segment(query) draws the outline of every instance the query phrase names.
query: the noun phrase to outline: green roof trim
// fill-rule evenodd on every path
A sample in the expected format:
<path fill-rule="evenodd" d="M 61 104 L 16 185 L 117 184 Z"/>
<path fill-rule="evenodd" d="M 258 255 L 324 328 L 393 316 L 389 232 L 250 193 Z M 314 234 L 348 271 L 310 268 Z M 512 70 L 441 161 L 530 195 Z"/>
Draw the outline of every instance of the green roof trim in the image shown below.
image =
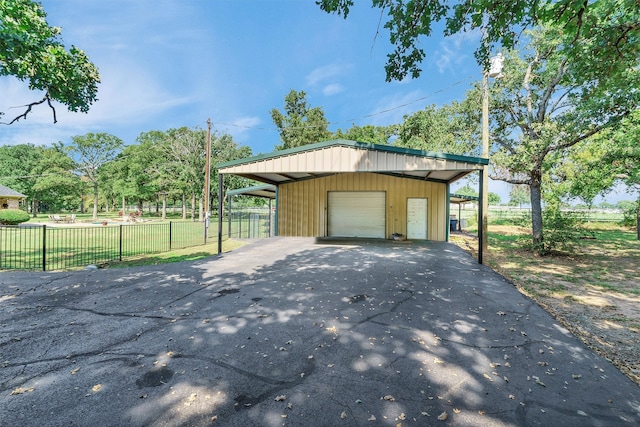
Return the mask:
<path fill-rule="evenodd" d="M 470 201 L 478 201 L 480 200 L 478 196 L 466 195 L 454 193 L 452 193 L 448 196 L 451 198 L 455 197 L 456 198 L 462 199 Z"/>
<path fill-rule="evenodd" d="M 426 151 L 388 145 L 374 144 L 342 139 L 319 142 L 297 147 L 249 157 L 220 163 L 215 166 L 218 169 L 230 167 L 262 160 L 266 160 L 283 156 L 295 154 L 308 151 L 312 151 L 335 146 L 344 146 L 362 149 L 423 157 L 427 157 L 468 163 L 482 165 L 488 165 L 490 160 L 483 158 Z"/>

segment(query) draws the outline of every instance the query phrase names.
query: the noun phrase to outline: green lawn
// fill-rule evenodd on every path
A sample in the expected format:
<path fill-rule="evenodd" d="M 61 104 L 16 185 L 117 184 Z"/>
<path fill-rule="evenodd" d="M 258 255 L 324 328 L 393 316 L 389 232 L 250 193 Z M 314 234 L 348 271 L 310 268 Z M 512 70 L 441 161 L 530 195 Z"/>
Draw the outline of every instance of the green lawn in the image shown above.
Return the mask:
<path fill-rule="evenodd" d="M 0 269 L 41 270 L 62 270 L 94 264 L 101 265 L 118 263 L 125 260 L 135 259 L 136 264 L 140 264 L 140 257 L 149 259 L 148 263 L 167 262 L 193 258 L 195 252 L 189 250 L 186 255 L 175 255 L 177 250 L 194 247 L 200 256 L 209 256 L 217 251 L 218 222 L 216 217 L 211 219 L 206 240 L 203 222 L 184 220 L 177 214 L 168 215 L 165 221 L 150 215 L 142 216 L 143 223 L 124 223 L 115 212 L 99 215 L 97 220 L 92 219 L 91 214 L 77 214 L 74 224 L 52 222 L 47 215 L 40 215 L 19 227 L 0 228 Z M 247 213 L 233 216 L 231 221 L 223 220 L 223 237 L 239 238 L 264 238 L 270 235 L 269 216 L 264 214 Z M 230 248 L 234 244 L 224 243 Z M 156 254 L 171 254 L 166 256 Z"/>
<path fill-rule="evenodd" d="M 192 246 L 205 245 L 204 223 L 185 221 L 163 221 L 138 224 L 117 224 L 110 222 L 105 226 L 99 224 L 78 222 L 72 225 L 59 225 L 51 224 L 46 227 L 38 226 L 4 227 L 0 228 L 0 269 L 13 269 L 36 270 L 60 270 L 85 266 L 91 264 L 99 264 L 145 254 L 159 253 Z M 218 234 L 209 235 L 209 240 Z"/>

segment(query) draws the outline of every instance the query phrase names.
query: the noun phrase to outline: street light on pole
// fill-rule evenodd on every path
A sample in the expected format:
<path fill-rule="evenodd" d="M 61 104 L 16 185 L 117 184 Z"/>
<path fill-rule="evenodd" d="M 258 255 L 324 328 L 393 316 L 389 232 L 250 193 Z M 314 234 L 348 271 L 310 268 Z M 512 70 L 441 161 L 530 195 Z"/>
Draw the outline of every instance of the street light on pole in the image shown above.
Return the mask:
<path fill-rule="evenodd" d="M 483 72 L 482 93 L 482 157 L 489 159 L 489 98 L 488 81 L 489 77 L 494 78 L 501 78 L 504 59 L 503 54 L 499 53 L 490 59 L 490 70 Z M 481 210 L 482 214 L 482 228 L 480 233 L 481 247 L 479 254 L 487 250 L 488 244 L 487 240 L 488 222 L 488 165 L 484 165 L 482 171 L 482 176 L 481 180 L 482 184 L 482 206 Z M 478 262 L 482 263 L 481 255 Z"/>

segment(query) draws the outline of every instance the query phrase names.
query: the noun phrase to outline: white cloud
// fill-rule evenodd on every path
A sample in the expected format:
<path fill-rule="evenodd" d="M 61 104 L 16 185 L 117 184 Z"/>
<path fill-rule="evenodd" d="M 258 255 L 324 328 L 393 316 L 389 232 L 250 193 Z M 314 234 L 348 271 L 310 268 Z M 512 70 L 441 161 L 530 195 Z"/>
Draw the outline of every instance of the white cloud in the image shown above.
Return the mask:
<path fill-rule="evenodd" d="M 110 67 L 101 72 L 102 80 L 98 94 L 99 100 L 90 111 L 89 115 L 94 121 L 111 123 L 123 120 L 133 122 L 142 121 L 148 117 L 157 115 L 173 108 L 189 103 L 194 97 L 190 94 L 181 94 L 175 95 L 166 91 L 161 83 L 156 80 L 156 76 L 132 63 L 127 64 L 121 62 L 115 67 Z"/>
<path fill-rule="evenodd" d="M 232 124 L 237 127 L 247 129 L 249 129 L 258 125 L 261 123 L 261 119 L 258 117 L 244 117 L 233 120 Z"/>
<path fill-rule="evenodd" d="M 52 110 L 45 104 L 35 106 L 26 119 L 10 126 L 11 132 L 4 130 L 0 136 L 0 144 L 32 143 L 37 144 L 49 144 L 62 140 L 68 140 L 71 136 L 84 134 L 90 132 L 113 132 L 124 125 L 129 126 L 142 125 L 151 119 L 171 113 L 175 109 L 192 104 L 197 95 L 188 93 L 176 94 L 166 91 L 162 84 L 156 80 L 155 76 L 135 64 L 122 62 L 114 66 L 105 67 L 100 70 L 102 83 L 98 87 L 98 99 L 91 107 L 88 113 L 70 113 L 63 104 L 54 101 L 58 123 L 53 125 Z M 0 78 L 0 91 L 3 95 L 0 108 L 6 114 L 1 121 L 5 122 L 22 113 L 25 108 L 11 108 L 38 100 L 43 96 L 40 92 L 29 91 L 26 83 L 10 77 Z"/>
<path fill-rule="evenodd" d="M 326 96 L 330 96 L 335 95 L 344 91 L 344 87 L 340 84 L 336 83 L 332 84 L 330 84 L 324 87 L 323 90 L 323 94 Z"/>
<path fill-rule="evenodd" d="M 309 73 L 306 77 L 306 81 L 308 85 L 313 86 L 320 84 L 325 81 L 334 79 L 345 73 L 350 67 L 349 65 L 331 64 L 316 68 Z"/>
<path fill-rule="evenodd" d="M 321 86 L 321 92 L 326 96 L 331 96 L 345 91 L 345 87 L 336 81 L 345 76 L 352 67 L 350 64 L 331 64 L 316 68 L 308 74 L 305 78 L 307 85 L 313 88 L 318 88 Z"/>
<path fill-rule="evenodd" d="M 466 33 L 457 33 L 442 40 L 439 44 L 439 49 L 433 55 L 436 66 L 439 72 L 443 74 L 457 71 L 457 68 L 463 64 L 468 63 L 470 57 L 468 53 L 468 47 L 477 45 L 481 36 L 479 32 L 475 31 Z"/>

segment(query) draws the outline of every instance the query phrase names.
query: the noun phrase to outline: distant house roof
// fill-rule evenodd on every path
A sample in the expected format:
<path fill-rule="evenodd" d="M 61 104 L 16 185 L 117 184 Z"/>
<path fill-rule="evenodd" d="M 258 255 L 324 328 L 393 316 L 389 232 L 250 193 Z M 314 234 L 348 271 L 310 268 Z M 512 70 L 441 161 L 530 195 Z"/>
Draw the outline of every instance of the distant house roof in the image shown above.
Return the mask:
<path fill-rule="evenodd" d="M 16 191 L 10 188 L 0 184 L 0 197 L 22 198 L 26 198 L 27 196 Z"/>

